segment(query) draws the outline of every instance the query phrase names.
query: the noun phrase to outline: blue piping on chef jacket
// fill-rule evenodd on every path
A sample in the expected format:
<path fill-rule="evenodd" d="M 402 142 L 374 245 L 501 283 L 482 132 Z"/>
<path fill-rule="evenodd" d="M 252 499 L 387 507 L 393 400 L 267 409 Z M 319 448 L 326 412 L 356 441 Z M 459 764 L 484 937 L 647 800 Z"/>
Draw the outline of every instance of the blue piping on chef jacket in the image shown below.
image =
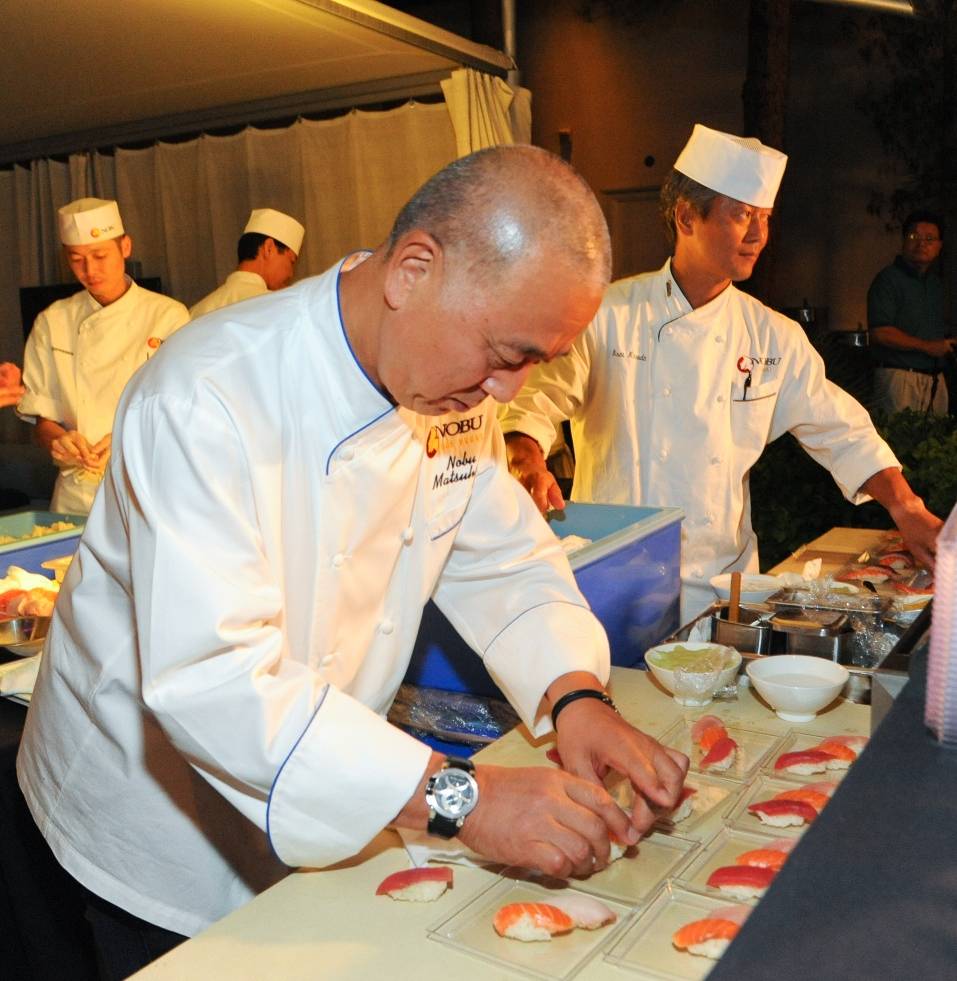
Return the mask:
<path fill-rule="evenodd" d="M 330 687 L 328 683 L 324 688 L 317 705 L 309 721 L 278 769 L 271 786 L 267 800 L 266 825 L 266 832 L 270 847 L 277 860 L 286 865 L 279 855 L 272 841 L 270 827 L 271 804 L 275 787 L 282 773 L 285 766 L 295 752 L 303 738 L 310 728 L 323 704 Z"/>
<path fill-rule="evenodd" d="M 354 362 L 362 374 L 373 388 L 381 394 L 382 390 L 373 382 L 356 356 L 344 327 L 341 305 L 341 280 L 342 266 L 350 256 L 346 256 L 341 260 L 337 271 L 336 288 L 337 312 L 343 339 Z M 346 436 L 333 447 L 327 459 L 325 467 L 325 476 L 329 475 L 331 461 L 340 446 L 379 421 L 391 412 L 396 411 L 396 406 L 390 405 L 388 409 L 374 418 L 354 432 Z"/>
<path fill-rule="evenodd" d="M 571 602 L 570 600 L 564 600 L 556 599 L 546 601 L 525 609 L 500 629 L 490 641 L 488 645 L 483 649 L 482 653 L 483 657 L 491 648 L 502 634 L 511 628 L 511 626 L 524 616 L 532 611 L 541 607 L 554 605 L 558 604 L 563 605 L 570 605 L 576 608 L 583 609 L 590 611 L 590 607 L 586 605 Z"/>

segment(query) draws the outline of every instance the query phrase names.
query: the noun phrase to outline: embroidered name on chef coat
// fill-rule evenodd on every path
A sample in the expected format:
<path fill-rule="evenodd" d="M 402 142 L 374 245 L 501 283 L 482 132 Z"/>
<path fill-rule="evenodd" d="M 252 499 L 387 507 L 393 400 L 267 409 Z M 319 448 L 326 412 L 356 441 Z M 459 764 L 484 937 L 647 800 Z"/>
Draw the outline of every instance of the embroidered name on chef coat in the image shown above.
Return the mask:
<path fill-rule="evenodd" d="M 485 438 L 483 433 L 484 413 L 480 412 L 472 416 L 453 419 L 431 426 L 428 433 L 426 447 L 427 456 L 432 459 L 440 455 L 446 459 L 436 461 L 439 467 L 433 478 L 433 490 L 437 490 L 462 481 L 470 480 L 477 474 L 477 448 Z"/>

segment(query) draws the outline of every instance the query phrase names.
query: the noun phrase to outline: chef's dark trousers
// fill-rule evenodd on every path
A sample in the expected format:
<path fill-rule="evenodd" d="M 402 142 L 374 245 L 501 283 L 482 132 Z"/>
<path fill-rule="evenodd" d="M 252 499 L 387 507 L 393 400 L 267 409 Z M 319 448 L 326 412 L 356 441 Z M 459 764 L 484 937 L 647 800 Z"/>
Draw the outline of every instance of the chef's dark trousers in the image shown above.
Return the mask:
<path fill-rule="evenodd" d="M 88 890 L 84 890 L 87 896 L 86 917 L 93 931 L 100 981 L 122 981 L 185 941 L 186 937 L 142 920 L 111 904 Z"/>

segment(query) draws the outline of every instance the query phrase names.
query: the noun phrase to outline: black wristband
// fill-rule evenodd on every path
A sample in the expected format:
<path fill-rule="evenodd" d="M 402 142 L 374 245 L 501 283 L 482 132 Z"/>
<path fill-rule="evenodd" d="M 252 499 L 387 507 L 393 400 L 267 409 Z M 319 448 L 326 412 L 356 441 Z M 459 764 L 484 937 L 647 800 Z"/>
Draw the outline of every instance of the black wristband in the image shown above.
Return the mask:
<path fill-rule="evenodd" d="M 593 689 L 579 689 L 567 693 L 559 698 L 552 709 L 551 716 L 553 726 L 557 731 L 557 718 L 563 709 L 576 700 L 584 698 L 593 698 L 601 701 L 617 712 L 617 708 L 609 695 L 604 691 Z"/>

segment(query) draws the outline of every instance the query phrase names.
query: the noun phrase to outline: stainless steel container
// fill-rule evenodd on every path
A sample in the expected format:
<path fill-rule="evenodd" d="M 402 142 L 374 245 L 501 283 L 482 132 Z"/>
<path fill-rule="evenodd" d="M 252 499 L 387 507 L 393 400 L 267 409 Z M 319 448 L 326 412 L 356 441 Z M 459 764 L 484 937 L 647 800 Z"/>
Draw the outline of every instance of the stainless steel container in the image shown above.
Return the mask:
<path fill-rule="evenodd" d="M 771 637 L 771 626 L 767 621 L 762 619 L 768 611 L 746 607 L 740 607 L 738 621 L 734 622 L 728 620 L 729 606 L 725 604 L 718 608 L 711 618 L 711 641 L 734 647 L 740 652 L 752 652 L 756 654 L 765 654 L 770 651 Z"/>
<path fill-rule="evenodd" d="M 769 620 L 774 632 L 784 634 L 784 653 L 824 657 L 840 663 L 852 635 L 846 614 L 823 611 L 788 610 L 776 612 Z"/>

